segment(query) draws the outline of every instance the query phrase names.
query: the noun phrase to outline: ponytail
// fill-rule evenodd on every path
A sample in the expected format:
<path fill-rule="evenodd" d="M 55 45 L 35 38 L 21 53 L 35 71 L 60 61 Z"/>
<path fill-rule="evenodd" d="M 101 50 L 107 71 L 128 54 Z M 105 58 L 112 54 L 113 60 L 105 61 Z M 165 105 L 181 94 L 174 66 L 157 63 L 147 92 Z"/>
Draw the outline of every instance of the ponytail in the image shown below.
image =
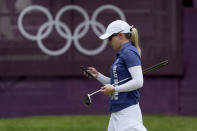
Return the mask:
<path fill-rule="evenodd" d="M 133 42 L 135 47 L 136 47 L 138 52 L 141 58 L 141 50 L 139 44 L 138 32 L 136 28 L 133 28 L 131 25 L 131 38 L 130 38 L 132 42 Z"/>

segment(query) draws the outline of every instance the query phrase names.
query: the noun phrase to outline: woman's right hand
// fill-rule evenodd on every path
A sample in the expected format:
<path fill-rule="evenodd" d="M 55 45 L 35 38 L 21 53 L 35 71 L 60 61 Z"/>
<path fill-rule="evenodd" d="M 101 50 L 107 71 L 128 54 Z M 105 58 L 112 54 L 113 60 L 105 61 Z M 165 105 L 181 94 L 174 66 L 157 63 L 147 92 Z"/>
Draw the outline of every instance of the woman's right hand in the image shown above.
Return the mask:
<path fill-rule="evenodd" d="M 89 78 L 93 78 L 91 77 L 93 76 L 95 78 L 99 77 L 98 76 L 98 71 L 93 67 L 88 67 L 87 70 L 89 72 L 92 76 L 89 75 L 88 74 L 84 72 L 84 75 Z"/>

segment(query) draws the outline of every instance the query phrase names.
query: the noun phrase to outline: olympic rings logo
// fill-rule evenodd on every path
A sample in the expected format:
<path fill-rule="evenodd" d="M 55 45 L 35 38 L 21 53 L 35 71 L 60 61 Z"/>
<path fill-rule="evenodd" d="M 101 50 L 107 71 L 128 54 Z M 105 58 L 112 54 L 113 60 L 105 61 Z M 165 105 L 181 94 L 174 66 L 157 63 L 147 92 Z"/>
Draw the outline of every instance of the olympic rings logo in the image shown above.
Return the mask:
<path fill-rule="evenodd" d="M 19 30 L 24 37 L 28 39 L 33 41 L 37 41 L 38 47 L 45 53 L 49 55 L 56 56 L 60 55 L 66 52 L 70 47 L 73 41 L 75 46 L 77 50 L 83 54 L 88 55 L 96 55 L 103 51 L 107 45 L 107 41 L 103 41 L 101 45 L 97 49 L 91 50 L 86 49 L 81 46 L 79 42 L 79 39 L 85 36 L 91 26 L 92 29 L 94 33 L 98 36 L 102 35 L 101 34 L 97 28 L 98 28 L 103 32 L 105 32 L 105 28 L 104 25 L 99 22 L 96 21 L 97 16 L 104 10 L 112 10 L 116 12 L 120 17 L 120 19 L 125 20 L 126 20 L 126 18 L 123 12 L 117 7 L 113 5 L 105 5 L 101 6 L 94 11 L 91 20 L 89 17 L 87 13 L 82 7 L 75 5 L 71 5 L 65 6 L 58 11 L 55 17 L 54 21 L 53 18 L 51 14 L 45 7 L 37 5 L 33 5 L 26 8 L 19 14 L 18 21 L 18 26 Z M 31 10 L 36 10 L 41 12 L 43 13 L 47 16 L 48 20 L 48 21 L 40 26 L 38 30 L 36 35 L 29 34 L 24 28 L 23 23 L 23 19 L 26 14 L 30 11 L 33 11 Z M 61 21 L 60 20 L 61 17 L 63 13 L 64 13 L 69 10 L 75 10 L 82 14 L 84 18 L 84 21 L 79 24 L 76 28 L 72 35 L 71 31 L 67 25 Z M 51 50 L 45 47 L 43 44 L 42 40 L 48 36 L 51 32 L 53 28 L 54 25 L 58 34 L 63 38 L 67 40 L 67 41 L 64 46 L 60 49 L 56 50 Z M 82 27 L 84 29 L 81 31 Z M 45 32 L 43 31 L 46 30 Z"/>

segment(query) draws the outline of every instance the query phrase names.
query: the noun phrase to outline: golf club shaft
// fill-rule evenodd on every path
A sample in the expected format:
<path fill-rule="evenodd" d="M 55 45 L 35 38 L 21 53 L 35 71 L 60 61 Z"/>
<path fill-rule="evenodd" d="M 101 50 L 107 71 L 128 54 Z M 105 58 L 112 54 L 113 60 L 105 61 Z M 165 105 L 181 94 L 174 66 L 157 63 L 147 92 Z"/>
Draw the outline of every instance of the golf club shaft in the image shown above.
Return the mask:
<path fill-rule="evenodd" d="M 101 91 L 103 89 L 100 89 L 96 91 L 88 95 L 91 96 Z"/>
<path fill-rule="evenodd" d="M 117 83 L 111 85 L 113 86 L 120 83 L 129 79 L 131 79 L 131 77 L 127 77 L 129 78 L 126 78 L 122 80 L 117 82 Z M 88 95 L 91 96 L 101 91 L 101 89 L 98 90 Z"/>
<path fill-rule="evenodd" d="M 144 74 L 153 70 L 155 70 L 159 68 L 168 64 L 168 60 L 166 60 L 162 62 L 151 67 L 144 70 L 143 69 L 143 74 Z M 131 79 L 131 77 L 127 77 L 129 78 L 126 78 L 112 85 L 114 86 L 115 84 L 119 84 L 119 83 L 129 79 Z M 98 90 L 88 95 L 90 95 L 91 96 L 101 91 L 101 89 Z"/>
<path fill-rule="evenodd" d="M 168 64 L 168 60 L 166 60 L 162 62 L 151 67 L 144 70 L 143 69 L 143 74 L 144 74 L 157 69 Z"/>

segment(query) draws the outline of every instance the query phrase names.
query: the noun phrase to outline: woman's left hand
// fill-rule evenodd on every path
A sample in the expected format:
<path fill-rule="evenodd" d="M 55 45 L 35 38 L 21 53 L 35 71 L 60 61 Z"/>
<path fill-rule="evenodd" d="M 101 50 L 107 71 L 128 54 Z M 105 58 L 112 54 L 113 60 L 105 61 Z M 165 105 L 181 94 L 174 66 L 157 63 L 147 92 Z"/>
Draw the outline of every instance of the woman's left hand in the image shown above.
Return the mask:
<path fill-rule="evenodd" d="M 101 92 L 105 94 L 105 95 L 109 95 L 114 93 L 115 91 L 114 86 L 110 85 L 106 85 L 102 87 L 101 88 Z"/>

